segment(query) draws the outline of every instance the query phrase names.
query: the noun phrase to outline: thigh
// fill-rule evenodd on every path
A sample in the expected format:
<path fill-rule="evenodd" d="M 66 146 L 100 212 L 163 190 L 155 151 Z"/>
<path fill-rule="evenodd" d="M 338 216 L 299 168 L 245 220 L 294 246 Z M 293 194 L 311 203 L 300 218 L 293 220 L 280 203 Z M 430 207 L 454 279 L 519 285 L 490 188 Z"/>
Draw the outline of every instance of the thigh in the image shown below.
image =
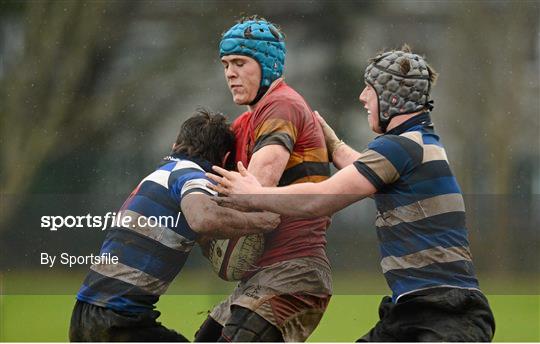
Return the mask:
<path fill-rule="evenodd" d="M 221 336 L 218 341 L 221 342 L 283 342 L 283 338 L 279 329 L 258 314 L 246 308 L 238 306 L 232 306 L 231 317 L 225 325 Z"/>
<path fill-rule="evenodd" d="M 122 328 L 111 328 L 109 331 L 109 336 L 108 341 L 115 342 L 189 342 L 189 340 L 182 335 L 173 330 L 167 328 L 160 324 L 155 324 L 154 326 L 137 328 L 136 327 Z"/>

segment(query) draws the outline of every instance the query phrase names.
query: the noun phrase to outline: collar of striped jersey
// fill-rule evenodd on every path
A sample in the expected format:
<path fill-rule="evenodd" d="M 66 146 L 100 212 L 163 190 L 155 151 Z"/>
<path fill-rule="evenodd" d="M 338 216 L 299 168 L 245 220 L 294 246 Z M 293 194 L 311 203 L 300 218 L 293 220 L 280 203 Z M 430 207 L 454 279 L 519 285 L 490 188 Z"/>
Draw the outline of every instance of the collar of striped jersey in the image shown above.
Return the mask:
<path fill-rule="evenodd" d="M 427 111 L 412 117 L 398 126 L 388 131 L 380 136 L 389 135 L 399 135 L 407 131 L 411 128 L 418 125 L 427 126 L 433 126 L 430 116 L 430 113 Z"/>
<path fill-rule="evenodd" d="M 166 163 L 172 161 L 188 160 L 193 162 L 200 166 L 202 168 L 207 172 L 212 172 L 212 164 L 206 160 L 202 158 L 198 157 L 192 157 L 185 154 L 179 153 L 171 153 L 170 155 L 163 158 L 164 162 Z"/>

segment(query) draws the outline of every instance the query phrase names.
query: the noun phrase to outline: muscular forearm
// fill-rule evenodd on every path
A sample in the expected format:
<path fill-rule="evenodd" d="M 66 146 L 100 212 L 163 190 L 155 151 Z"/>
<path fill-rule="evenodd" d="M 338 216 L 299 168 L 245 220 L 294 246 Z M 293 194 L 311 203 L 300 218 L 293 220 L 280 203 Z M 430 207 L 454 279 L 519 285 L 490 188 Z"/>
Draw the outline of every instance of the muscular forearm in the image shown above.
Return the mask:
<path fill-rule="evenodd" d="M 263 232 L 269 229 L 258 220 L 261 214 L 255 213 L 245 213 L 232 209 L 216 206 L 212 215 L 206 218 L 203 231 L 205 235 L 209 235 L 217 239 L 237 237 Z"/>
<path fill-rule="evenodd" d="M 338 196 L 329 194 L 320 187 L 320 183 L 304 183 L 283 187 L 265 187 L 257 190 L 257 195 L 237 195 L 238 198 L 247 197 L 246 202 L 252 208 L 266 210 L 288 216 L 295 217 L 309 218 L 330 215 L 337 211 L 336 206 L 339 202 L 335 202 Z"/>
<path fill-rule="evenodd" d="M 182 203 L 182 210 L 190 227 L 199 234 L 216 238 L 227 238 L 243 236 L 255 233 L 268 232 L 277 226 L 279 222 L 279 216 L 275 214 L 261 213 L 260 212 L 246 213 L 230 208 L 222 207 L 217 204 L 206 195 L 190 195 L 189 198 Z"/>
<path fill-rule="evenodd" d="M 336 168 L 341 169 L 351 164 L 355 161 L 360 157 L 360 153 L 355 150 L 346 144 L 341 144 L 334 152 L 332 158 L 334 164 Z"/>

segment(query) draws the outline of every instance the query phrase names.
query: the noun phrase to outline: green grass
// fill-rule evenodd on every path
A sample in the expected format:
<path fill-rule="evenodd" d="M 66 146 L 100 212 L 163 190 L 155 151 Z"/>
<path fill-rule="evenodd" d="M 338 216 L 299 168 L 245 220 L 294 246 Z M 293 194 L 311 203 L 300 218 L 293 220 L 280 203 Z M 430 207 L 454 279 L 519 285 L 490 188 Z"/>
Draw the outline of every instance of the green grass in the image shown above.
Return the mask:
<path fill-rule="evenodd" d="M 9 295 L 3 297 L 1 306 L 0 341 L 38 341 L 67 341 L 67 334 L 71 312 L 74 302 L 74 296 L 56 295 Z M 330 304 L 329 308 L 319 326 L 309 341 L 317 342 L 326 341 L 353 341 L 368 331 L 377 319 L 377 308 L 380 297 L 371 295 L 365 296 L 335 295 Z M 539 315 L 540 309 L 539 296 L 509 295 L 491 296 L 489 299 L 496 317 L 497 325 L 495 341 L 530 342 L 540 342 Z M 159 309 L 162 313 L 161 320 L 166 326 L 173 328 L 191 338 L 198 327 L 205 318 L 208 310 L 224 296 L 217 295 L 165 295 L 159 304 Z"/>
<path fill-rule="evenodd" d="M 70 290 L 76 290 L 82 278 L 81 276 L 61 277 L 52 279 L 37 275 L 22 274 L 15 278 L 4 282 L 4 295 L 0 297 L 0 341 L 43 341 L 47 342 L 52 341 L 60 342 L 69 340 L 67 335 L 72 308 L 75 302 L 74 291 L 69 295 L 30 295 L 20 292 L 15 296 L 13 290 L 16 285 L 21 290 L 31 291 L 31 285 L 39 285 L 41 290 L 52 290 L 52 285 L 67 284 Z M 368 331 L 377 322 L 377 310 L 381 295 L 334 295 L 328 309 L 319 326 L 309 340 L 313 342 L 330 341 L 334 342 L 353 341 Z M 488 295 L 489 300 L 495 315 L 497 327 L 494 341 L 529 342 L 540 342 L 540 295 Z M 172 288 L 176 295 L 164 295 L 157 306 L 163 315 L 159 319 L 164 325 L 179 331 L 192 340 L 195 331 L 206 317 L 207 312 L 224 297 L 225 292 L 202 295 L 193 293 L 194 288 L 200 288 L 201 293 L 210 293 L 212 283 L 203 278 L 195 278 L 194 274 L 188 279 L 199 280 L 184 290 L 177 286 Z M 347 284 L 345 279 L 336 278 L 336 286 Z M 231 289 L 233 285 L 224 283 L 217 288 Z M 180 295 L 182 291 L 190 294 Z"/>

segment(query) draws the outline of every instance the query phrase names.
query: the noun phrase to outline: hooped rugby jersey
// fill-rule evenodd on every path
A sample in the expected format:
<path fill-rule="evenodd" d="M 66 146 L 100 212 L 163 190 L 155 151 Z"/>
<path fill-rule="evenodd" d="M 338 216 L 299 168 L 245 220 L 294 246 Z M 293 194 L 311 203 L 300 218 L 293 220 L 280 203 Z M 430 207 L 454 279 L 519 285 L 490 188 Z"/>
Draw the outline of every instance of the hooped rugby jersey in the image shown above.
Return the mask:
<path fill-rule="evenodd" d="M 319 182 L 329 178 L 330 174 L 329 160 L 322 129 L 316 117 L 304 99 L 281 79 L 277 79 L 272 85 L 265 95 L 257 104 L 254 110 L 246 112 L 234 121 L 233 128 L 236 138 L 236 159 L 247 166 L 253 154 L 263 147 L 269 145 L 280 145 L 286 148 L 291 154 L 285 169 L 279 182 L 279 186 L 305 182 Z M 329 217 L 321 217 L 310 219 L 294 219 L 282 216 L 282 222 L 278 228 L 266 235 L 265 251 L 257 265 L 264 266 L 294 258 L 311 256 L 320 258 L 328 262 L 325 251 L 326 245 L 326 229 L 329 223 Z"/>
<path fill-rule="evenodd" d="M 123 227 L 114 227 L 108 230 L 100 254 L 110 254 L 118 257 L 118 264 L 96 264 L 92 266 L 77 295 L 78 300 L 115 310 L 137 313 L 153 309 L 155 304 L 181 270 L 198 236 L 189 226 L 180 210 L 181 199 L 192 192 L 215 194 L 206 186 L 209 181 L 205 176 L 205 171 L 210 171 L 211 167 L 210 163 L 180 155 L 165 157 L 165 162 L 159 168 L 142 180 L 124 203 L 117 215 Z"/>
<path fill-rule="evenodd" d="M 376 224 L 381 256 L 381 267 L 387 282 L 393 293 L 393 299 L 396 303 L 400 296 L 413 292 L 436 287 L 451 287 L 473 289 L 478 289 L 478 282 L 475 275 L 465 221 L 465 208 L 461 190 L 450 168 L 444 148 L 435 132 L 428 112 L 414 117 L 372 141 L 354 164 L 358 171 L 363 175 L 376 187 L 377 191 L 374 196 L 378 212 L 376 220 Z"/>

